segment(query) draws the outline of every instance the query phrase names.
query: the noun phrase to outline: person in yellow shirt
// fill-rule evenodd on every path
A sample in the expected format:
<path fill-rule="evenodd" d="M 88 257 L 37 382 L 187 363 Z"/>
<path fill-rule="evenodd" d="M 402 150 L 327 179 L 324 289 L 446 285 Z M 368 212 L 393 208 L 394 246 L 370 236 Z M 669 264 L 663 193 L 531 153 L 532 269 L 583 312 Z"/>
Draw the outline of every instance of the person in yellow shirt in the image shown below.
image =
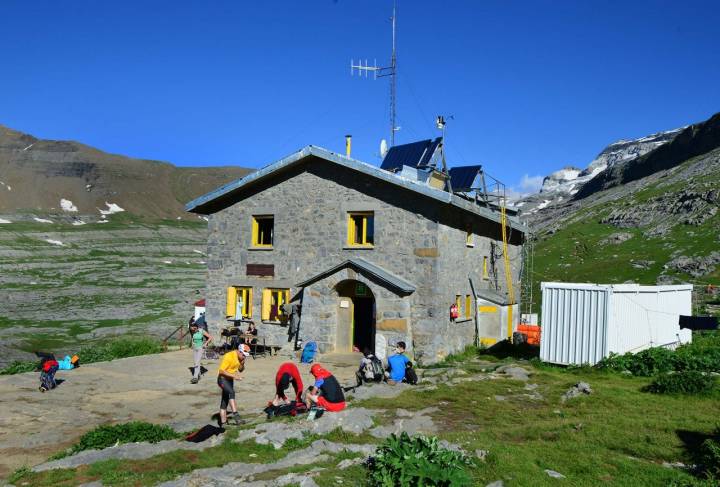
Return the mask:
<path fill-rule="evenodd" d="M 227 416 L 227 406 L 230 405 L 235 424 L 242 424 L 243 422 L 238 413 L 235 399 L 234 380 L 242 380 L 240 373 L 244 370 L 246 357 L 250 355 L 250 350 L 249 346 L 245 344 L 241 344 L 236 351 L 229 351 L 222 358 L 218 372 L 218 378 L 217 382 L 222 391 L 220 409 L 218 423 L 220 427 L 226 425 L 228 421 Z"/>

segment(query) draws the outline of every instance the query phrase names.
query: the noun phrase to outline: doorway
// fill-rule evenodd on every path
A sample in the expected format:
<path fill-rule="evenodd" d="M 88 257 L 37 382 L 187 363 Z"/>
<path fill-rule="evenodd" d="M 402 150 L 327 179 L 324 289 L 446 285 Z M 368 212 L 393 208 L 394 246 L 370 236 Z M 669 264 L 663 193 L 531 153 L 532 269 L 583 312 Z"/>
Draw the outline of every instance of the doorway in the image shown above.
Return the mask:
<path fill-rule="evenodd" d="M 336 352 L 350 352 L 355 347 L 362 352 L 366 348 L 374 353 L 375 345 L 375 300 L 371 290 L 364 283 L 354 280 L 345 280 L 336 286 L 339 300 L 338 307 L 338 320 L 336 338 Z"/>

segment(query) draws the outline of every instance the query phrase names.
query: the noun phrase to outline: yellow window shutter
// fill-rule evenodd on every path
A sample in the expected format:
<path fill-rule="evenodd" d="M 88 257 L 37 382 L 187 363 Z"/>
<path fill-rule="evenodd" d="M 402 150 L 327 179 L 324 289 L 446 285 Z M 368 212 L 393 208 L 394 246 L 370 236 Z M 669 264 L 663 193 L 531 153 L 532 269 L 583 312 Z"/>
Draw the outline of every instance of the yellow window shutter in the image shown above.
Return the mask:
<path fill-rule="evenodd" d="M 347 235 L 347 245 L 349 246 L 353 244 L 354 242 L 354 219 L 353 219 L 351 214 L 348 214 L 348 219 L 347 224 L 348 228 Z"/>
<path fill-rule="evenodd" d="M 483 266 L 482 275 L 483 279 L 487 279 L 489 278 L 488 271 L 488 259 L 486 255 L 484 258 L 483 256 Z"/>
<path fill-rule="evenodd" d="M 269 320 L 272 297 L 272 291 L 269 289 L 263 289 L 261 311 L 261 320 Z"/>
<path fill-rule="evenodd" d="M 471 317 L 472 305 L 471 295 L 466 295 L 465 310 L 465 315 L 466 319 Z"/>
<path fill-rule="evenodd" d="M 226 316 L 234 316 L 235 314 L 237 299 L 237 291 L 235 287 L 228 287 L 227 289 L 226 312 Z"/>
<path fill-rule="evenodd" d="M 245 310 L 245 314 L 247 318 L 251 318 L 252 317 L 253 305 L 253 292 L 252 288 L 248 288 L 246 289 L 247 297 L 245 303 L 246 308 Z"/>
<path fill-rule="evenodd" d="M 259 230 L 258 225 L 257 219 L 254 217 L 252 217 L 252 223 L 251 240 L 252 238 L 251 245 L 253 246 L 257 246 L 259 242 L 258 233 Z"/>

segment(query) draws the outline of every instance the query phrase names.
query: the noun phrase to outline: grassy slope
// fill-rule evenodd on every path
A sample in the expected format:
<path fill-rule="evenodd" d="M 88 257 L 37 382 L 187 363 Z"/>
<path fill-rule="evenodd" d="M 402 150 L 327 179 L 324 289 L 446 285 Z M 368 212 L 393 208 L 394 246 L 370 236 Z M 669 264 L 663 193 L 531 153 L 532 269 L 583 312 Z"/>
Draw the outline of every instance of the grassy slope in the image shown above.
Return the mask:
<path fill-rule="evenodd" d="M 699 438 L 711 432 L 718 423 L 716 412 L 719 396 L 689 397 L 660 396 L 639 392 L 650 380 L 588 370 L 569 371 L 543 367 L 535 369 L 530 382 L 538 384 L 542 400 L 529 399 L 523 382 L 504 379 L 488 380 L 440 386 L 434 390 L 418 392 L 409 391 L 394 399 L 372 399 L 353 405 L 389 410 L 396 408 L 418 410 L 433 405 L 441 407 L 432 417 L 439 427 L 438 436 L 461 445 L 469 452 L 481 449 L 491 452 L 486 462 L 477 461 L 471 472 L 478 486 L 503 478 L 506 486 L 557 486 L 559 481 L 545 475 L 544 469 L 556 470 L 568 478 L 560 483 L 577 486 L 616 485 L 620 486 L 667 485 L 674 480 L 689 479 L 690 475 L 681 470 L 664 467 L 663 462 L 693 462 L 684 437 Z M 223 465 L 234 461 L 267 463 L 278 460 L 292 450 L 308 445 L 315 437 L 298 442 L 293 440 L 280 450 L 250 442 L 239 444 L 230 441 L 202 452 L 173 452 L 146 460 L 130 461 L 111 460 L 84 467 L 33 474 L 23 471 L 16 485 L 65 486 L 101 479 L 106 486 L 154 485 L 195 469 Z M 345 454 L 324 465 L 330 469 L 317 478 L 319 485 L 335 485 L 337 476 L 347 485 L 360 485 L 364 477 L 361 466 L 342 471 L 333 467 Z M 559 396 L 580 380 L 590 382 L 594 394 L 562 403 Z M 363 443 L 377 441 L 368 435 L 356 436 L 336 431 L 330 434 L 329 439 L 342 442 Z M 477 362 L 467 361 L 459 365 L 471 373 L 477 373 Z M 291 471 L 307 471 L 318 465 L 291 468 Z M 263 475 L 272 479 L 288 471 L 284 470 Z M 505 396 L 505 400 L 497 401 L 495 395 Z"/>
<path fill-rule="evenodd" d="M 108 329 L 121 326 L 143 335 L 147 325 L 159 322 L 183 324 L 192 310 L 192 305 L 183 304 L 195 297 L 193 289 L 203 289 L 205 266 L 198 261 L 204 258 L 191 248 L 205 249 L 205 221 L 193 222 L 173 220 L 149 220 L 126 214 L 111 216 L 109 223 L 74 226 L 67 224 L 17 223 L 0 225 L 0 266 L 3 270 L 3 286 L 10 298 L 23 307 L 11 307 L 11 303 L 0 304 L 0 330 L 26 331 L 19 348 L 28 351 L 39 349 L 58 350 L 67 346 L 76 347 L 88 340 L 88 334 L 104 335 Z M 48 236 L 65 241 L 65 246 L 61 248 L 43 241 Z M 32 309 L 29 298 L 42 296 L 42 309 Z M 57 311 L 66 315 L 58 317 Z"/>
<path fill-rule="evenodd" d="M 720 247 L 720 213 L 707 220 L 701 226 L 676 225 L 666 237 L 644 237 L 642 228 L 619 228 L 599 222 L 616 207 L 641 203 L 665 193 L 673 193 L 686 187 L 692 180 L 666 184 L 662 180 L 637 192 L 628 200 L 599 204 L 584 208 L 569 218 L 570 222 L 554 234 L 538 232 L 539 241 L 535 245 L 534 294 L 538 297 L 535 309 L 539 308 L 540 282 L 549 281 L 612 283 L 635 282 L 641 284 L 655 284 L 665 264 L 673 258 L 672 254 L 693 256 L 706 255 Z M 670 271 L 664 273 L 681 281 L 699 284 L 716 283 L 720 280 L 720 266 L 712 273 L 700 279 Z M 695 181 L 720 187 L 720 166 L 708 174 L 694 177 Z M 603 240 L 612 234 L 620 232 L 631 233 L 634 237 L 620 244 L 602 244 Z M 631 264 L 633 260 L 654 261 L 647 269 L 634 268 Z M 685 163 L 680 169 L 691 164 L 692 160 Z"/>

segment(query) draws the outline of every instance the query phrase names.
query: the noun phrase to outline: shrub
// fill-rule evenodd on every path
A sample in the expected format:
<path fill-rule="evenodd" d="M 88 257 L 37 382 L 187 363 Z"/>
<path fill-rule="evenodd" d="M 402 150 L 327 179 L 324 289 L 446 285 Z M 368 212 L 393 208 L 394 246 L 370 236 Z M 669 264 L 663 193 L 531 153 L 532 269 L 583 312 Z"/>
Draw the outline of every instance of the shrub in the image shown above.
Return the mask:
<path fill-rule="evenodd" d="M 654 379 L 652 383 L 644 389 L 648 392 L 663 394 L 706 394 L 712 391 L 715 386 L 715 377 L 695 370 L 680 371 L 682 372 L 660 374 Z"/>
<path fill-rule="evenodd" d="M 451 487 L 470 485 L 470 478 L 466 470 L 466 466 L 470 465 L 470 460 L 463 454 L 442 448 L 435 437 L 430 438 L 423 436 L 410 437 L 407 433 L 403 432 L 399 437 L 393 434 L 381 445 L 377 449 L 374 455 L 368 460 L 369 482 L 371 486 L 385 487 L 436 486 Z"/>
<path fill-rule="evenodd" d="M 635 354 L 629 353 L 621 355 L 612 354 L 597 364 L 597 368 L 616 371 L 628 371 L 637 376 L 651 376 L 672 371 L 687 371 L 720 372 L 720 334 L 716 331 L 708 332 L 694 332 L 692 343 L 679 346 L 675 351 L 662 348 L 650 348 Z"/>
<path fill-rule="evenodd" d="M 701 468 L 704 474 L 709 478 L 720 478 L 720 428 L 715 429 L 714 438 L 705 439 L 700 448 L 699 457 L 701 464 Z"/>
<path fill-rule="evenodd" d="M 76 444 L 64 452 L 53 457 L 55 459 L 74 454 L 84 450 L 97 449 L 103 449 L 119 443 L 145 442 L 156 443 L 160 441 L 179 438 L 181 435 L 168 426 L 160 425 L 137 421 L 115 425 L 104 425 L 94 428 L 83 435 Z"/>
<path fill-rule="evenodd" d="M 14 361 L 8 365 L 0 370 L 0 375 L 9 375 L 27 372 L 30 372 L 38 370 L 38 361 Z"/>

